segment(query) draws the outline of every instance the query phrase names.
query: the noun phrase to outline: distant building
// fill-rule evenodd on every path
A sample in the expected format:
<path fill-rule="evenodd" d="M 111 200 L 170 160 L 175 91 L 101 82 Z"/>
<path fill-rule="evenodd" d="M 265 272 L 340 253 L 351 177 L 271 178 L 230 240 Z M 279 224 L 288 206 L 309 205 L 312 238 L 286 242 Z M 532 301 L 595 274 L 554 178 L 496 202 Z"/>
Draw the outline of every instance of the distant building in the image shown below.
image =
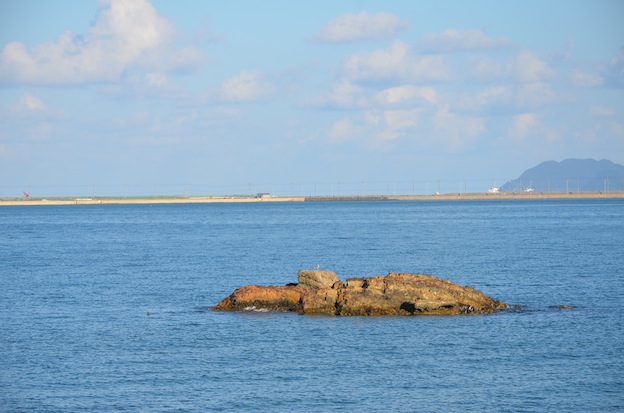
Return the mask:
<path fill-rule="evenodd" d="M 273 196 L 269 193 L 257 193 L 256 198 L 265 199 L 271 198 Z"/>

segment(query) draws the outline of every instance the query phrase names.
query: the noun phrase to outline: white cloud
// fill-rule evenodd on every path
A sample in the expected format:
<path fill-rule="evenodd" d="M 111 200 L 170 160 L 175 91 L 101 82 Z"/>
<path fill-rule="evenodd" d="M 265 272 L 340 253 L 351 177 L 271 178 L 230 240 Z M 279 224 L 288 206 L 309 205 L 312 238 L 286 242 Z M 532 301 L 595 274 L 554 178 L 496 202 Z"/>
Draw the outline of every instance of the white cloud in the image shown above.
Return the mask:
<path fill-rule="evenodd" d="M 428 52 L 440 52 L 444 53 L 453 52 L 475 50 L 497 49 L 508 48 L 514 45 L 510 40 L 503 37 L 489 37 L 481 31 L 476 29 L 467 29 L 463 30 L 453 29 L 449 29 L 441 33 L 431 33 L 427 34 L 420 39 L 418 43 L 419 48 Z"/>
<path fill-rule="evenodd" d="M 403 110 L 390 110 L 384 111 L 383 116 L 385 123 L 390 131 L 395 132 L 403 129 L 412 128 L 418 126 L 420 110 L 418 109 L 407 109 Z"/>
<path fill-rule="evenodd" d="M 342 142 L 346 140 L 354 138 L 361 132 L 360 128 L 355 126 L 352 120 L 348 118 L 344 118 L 337 121 L 332 124 L 328 132 L 328 135 L 331 141 L 336 142 Z"/>
<path fill-rule="evenodd" d="M 437 104 L 439 98 L 434 88 L 430 87 L 421 87 L 408 84 L 390 88 L 384 89 L 378 92 L 373 89 L 363 87 L 347 79 L 344 79 L 337 84 L 326 94 L 320 97 L 308 101 L 306 105 L 314 107 L 324 107 L 346 109 L 361 109 L 379 106 L 398 105 L 403 106 L 416 104 L 423 101 L 433 105 Z"/>
<path fill-rule="evenodd" d="M 511 130 L 510 131 L 510 135 L 514 138 L 518 140 L 522 140 L 529 135 L 533 133 L 537 125 L 537 120 L 535 114 L 531 113 L 523 113 L 525 114 L 520 114 L 513 117 Z"/>
<path fill-rule="evenodd" d="M 100 94 L 116 98 L 123 98 L 133 100 L 140 100 L 148 98 L 179 98 L 188 97 L 188 94 L 181 85 L 171 82 L 167 73 L 160 71 L 152 71 L 154 72 L 140 73 L 124 76 L 123 82 L 103 85 L 97 90 Z"/>
<path fill-rule="evenodd" d="M 7 43 L 0 54 L 0 82 L 9 83 L 55 85 L 62 84 L 78 84 L 94 82 L 108 82 L 118 80 L 124 72 L 131 68 L 144 67 L 170 70 L 197 64 L 201 57 L 200 52 L 189 46 L 176 51 L 171 45 L 175 32 L 173 26 L 164 18 L 158 15 L 153 6 L 146 0 L 103 0 L 104 7 L 98 12 L 93 25 L 84 35 L 75 35 L 68 31 L 64 33 L 55 41 L 49 41 L 36 46 L 29 50 L 22 42 Z"/>
<path fill-rule="evenodd" d="M 602 86 L 605 82 L 603 77 L 578 70 L 573 70 L 570 75 L 570 80 L 574 86 L 581 87 L 597 87 Z"/>
<path fill-rule="evenodd" d="M 505 63 L 502 63 L 492 59 L 484 57 L 474 57 L 467 60 L 467 70 L 469 75 L 480 80 L 490 81 L 501 79 L 509 79 L 520 82 L 528 83 L 541 81 L 552 76 L 553 72 L 549 66 L 541 59 L 532 53 L 527 51 L 523 51 Z"/>
<path fill-rule="evenodd" d="M 549 76 L 553 73 L 546 63 L 533 54 L 527 51 L 523 51 L 513 60 L 506 65 L 507 72 L 514 74 L 517 79 L 523 82 L 537 82 Z"/>
<path fill-rule="evenodd" d="M 613 121 L 614 122 L 609 122 L 609 126 L 608 130 L 610 134 L 614 136 L 619 138 L 624 137 L 624 126 L 621 122 Z"/>
<path fill-rule="evenodd" d="M 624 87 L 624 46 L 621 46 L 611 60 L 607 68 L 606 67 L 605 77 L 606 81 L 604 82 L 609 86 L 619 88 Z"/>
<path fill-rule="evenodd" d="M 435 82 L 446 81 L 450 79 L 449 70 L 446 59 L 441 56 L 419 56 L 411 52 L 409 46 L 401 41 L 394 41 L 389 48 L 351 55 L 344 63 L 343 70 L 348 77 L 355 80 L 398 80 L 416 82 Z"/>
<path fill-rule="evenodd" d="M 419 119 L 421 111 L 420 109 L 402 109 L 398 110 L 373 110 L 367 111 L 364 115 L 364 119 L 367 125 L 366 129 L 373 139 L 380 141 L 385 141 L 397 139 L 403 137 L 406 131 L 417 127 L 419 123 Z"/>
<path fill-rule="evenodd" d="M 536 108 L 555 101 L 557 100 L 557 95 L 549 83 L 541 82 L 536 82 L 532 83 L 520 84 L 515 90 L 515 105 L 522 108 Z"/>
<path fill-rule="evenodd" d="M 434 127 L 443 133 L 443 138 L 448 140 L 450 149 L 456 151 L 464 147 L 465 142 L 481 134 L 485 131 L 485 125 L 483 119 L 477 117 L 461 116 L 449 111 L 448 107 L 444 107 L 434 115 L 433 122 Z"/>
<path fill-rule="evenodd" d="M 262 79 L 261 75 L 257 72 L 251 72 L 244 70 L 237 75 L 224 81 L 220 88 L 219 95 L 220 100 L 237 102 L 254 101 L 266 97 L 274 92 L 274 86 L 269 82 Z"/>
<path fill-rule="evenodd" d="M 418 126 L 418 118 L 420 110 L 416 109 L 412 109 L 410 110 L 389 110 L 384 112 L 384 118 L 388 126 L 392 129 L 402 129 L 410 127 Z"/>
<path fill-rule="evenodd" d="M 315 107 L 325 107 L 349 109 L 354 108 L 360 108 L 369 106 L 370 102 L 368 97 L 366 89 L 344 78 L 342 81 L 334 86 L 330 92 L 318 98 L 313 99 L 308 102 L 308 105 Z"/>
<path fill-rule="evenodd" d="M 205 127 L 221 127 L 226 125 L 230 125 L 240 120 L 241 113 L 238 109 L 231 107 L 218 107 L 214 108 L 203 109 L 193 108 L 183 112 L 174 120 L 175 124 L 182 126 L 188 126 L 192 127 L 196 126 Z"/>
<path fill-rule="evenodd" d="M 410 84 L 389 88 L 382 91 L 377 94 L 377 100 L 382 103 L 387 103 L 391 104 L 414 100 L 415 99 L 422 99 L 426 101 L 430 104 L 436 104 L 438 100 L 437 94 L 434 88 L 430 87 L 418 87 Z"/>
<path fill-rule="evenodd" d="M 418 127 L 421 109 L 399 109 L 397 110 L 368 110 L 358 115 L 354 118 L 344 118 L 337 121 L 332 124 L 329 130 L 328 135 L 331 141 L 336 142 L 341 142 L 352 139 L 372 141 L 385 141 L 403 137 L 406 131 Z"/>
<path fill-rule="evenodd" d="M 486 87 L 477 93 L 471 94 L 463 94 L 458 101 L 458 107 L 464 110 L 481 110 L 493 108 L 508 107 L 513 100 L 514 92 L 512 88 L 508 86 L 497 85 L 497 86 Z"/>
<path fill-rule="evenodd" d="M 533 113 L 523 113 L 513 117 L 511 120 L 511 124 L 509 130 L 509 136 L 518 143 L 526 142 L 538 144 L 545 142 L 549 144 L 553 144 L 560 140 L 562 132 L 547 122 L 540 121 L 537 114 Z M 527 139 L 533 137 L 533 142 Z M 540 142 L 534 142 L 535 138 Z"/>
<path fill-rule="evenodd" d="M 589 125 L 583 130 L 576 131 L 576 137 L 584 143 L 593 147 L 601 147 L 613 149 L 621 146 L 624 138 L 624 125 L 620 122 L 610 119 L 602 119 Z"/>
<path fill-rule="evenodd" d="M 16 118 L 45 120 L 57 120 L 67 118 L 67 114 L 64 111 L 51 109 L 40 99 L 36 96 L 29 92 L 23 92 L 20 97 L 18 102 L 11 107 L 10 116 Z"/>
<path fill-rule="evenodd" d="M 536 82 L 534 83 L 524 83 L 512 85 L 499 85 L 486 87 L 475 93 L 466 93 L 461 95 L 457 101 L 457 107 L 463 110 L 474 111 L 519 111 L 533 110 L 555 101 L 559 98 L 548 82 Z"/>
<path fill-rule="evenodd" d="M 407 21 L 393 14 L 382 12 L 370 14 L 364 11 L 356 15 L 349 13 L 339 16 L 328 24 L 317 34 L 312 37 L 311 40 L 323 42 L 345 42 L 361 40 L 366 40 L 389 39 L 408 26 Z"/>
<path fill-rule="evenodd" d="M 611 107 L 599 105 L 594 105 L 590 107 L 590 113 L 597 116 L 610 116 L 614 114 L 615 113 L 613 109 Z"/>
<path fill-rule="evenodd" d="M 165 75 L 161 72 L 151 72 L 145 75 L 145 77 L 148 84 L 148 85 L 156 87 L 165 87 L 168 83 L 168 82 Z"/>
<path fill-rule="evenodd" d="M 503 74 L 502 64 L 494 59 L 482 56 L 474 56 L 467 59 L 465 63 L 466 73 L 472 78 L 480 80 L 489 80 L 493 78 L 500 78 Z"/>
<path fill-rule="evenodd" d="M 28 92 L 23 92 L 20 98 L 19 102 L 14 106 L 14 111 L 19 112 L 43 111 L 46 107 L 45 105 L 40 99 Z"/>

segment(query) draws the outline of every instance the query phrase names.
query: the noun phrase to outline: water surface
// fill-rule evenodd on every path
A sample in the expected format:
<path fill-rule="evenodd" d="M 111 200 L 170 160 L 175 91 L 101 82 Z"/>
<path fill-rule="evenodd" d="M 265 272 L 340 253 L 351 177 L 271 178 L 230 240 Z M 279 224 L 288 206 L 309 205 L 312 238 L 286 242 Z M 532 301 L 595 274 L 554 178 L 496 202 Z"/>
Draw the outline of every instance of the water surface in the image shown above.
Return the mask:
<path fill-rule="evenodd" d="M 563 201 L 375 202 L 155 205 L 0 207 L 0 411 L 8 411 L 360 411 L 533 411 L 624 411 L 624 246 L 624 200 L 567 200 Z M 383 275 L 393 271 L 429 273 L 480 289 L 492 297 L 521 307 L 489 316 L 364 318 L 307 316 L 285 313 L 220 313 L 208 309 L 243 284 L 283 284 L 295 281 L 297 270 L 316 266 L 336 271 L 339 277 Z M 575 309 L 557 310 L 557 305 L 573 305 Z"/>

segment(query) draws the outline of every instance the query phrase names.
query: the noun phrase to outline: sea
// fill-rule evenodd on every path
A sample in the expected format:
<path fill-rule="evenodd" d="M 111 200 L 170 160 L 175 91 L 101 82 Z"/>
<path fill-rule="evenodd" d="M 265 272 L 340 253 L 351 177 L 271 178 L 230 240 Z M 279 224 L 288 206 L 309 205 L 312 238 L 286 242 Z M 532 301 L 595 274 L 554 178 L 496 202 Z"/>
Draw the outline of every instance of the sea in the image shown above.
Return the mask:
<path fill-rule="evenodd" d="M 624 412 L 624 200 L 612 200 L 415 201 L 120 205 L 28 206 L 0 207 L 0 411 L 8 412 L 496 412 Z M 510 306 L 507 310 L 489 315 L 375 317 L 308 316 L 283 312 L 218 312 L 210 309 L 237 288 L 246 284 L 279 285 L 297 281 L 298 270 L 316 268 L 335 271 L 340 278 L 384 275 L 392 271 L 430 274 L 478 289 Z"/>

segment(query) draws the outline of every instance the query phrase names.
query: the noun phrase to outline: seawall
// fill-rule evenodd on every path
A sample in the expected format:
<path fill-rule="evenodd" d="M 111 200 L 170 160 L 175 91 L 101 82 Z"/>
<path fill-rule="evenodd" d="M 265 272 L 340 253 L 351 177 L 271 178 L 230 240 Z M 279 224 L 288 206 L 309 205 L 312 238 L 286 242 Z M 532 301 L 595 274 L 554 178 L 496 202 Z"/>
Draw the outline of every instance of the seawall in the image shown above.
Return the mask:
<path fill-rule="evenodd" d="M 361 196 L 355 195 L 333 196 L 308 196 L 288 197 L 278 196 L 262 197 L 242 196 L 232 197 L 222 196 L 188 197 L 140 197 L 124 198 L 104 197 L 82 198 L 36 198 L 0 199 L 0 206 L 72 205 L 101 205 L 124 204 L 182 204 L 205 203 L 255 203 L 278 202 L 310 202 L 353 201 L 422 201 L 426 202 L 445 201 L 465 201 L 476 200 L 480 201 L 517 200 L 529 201 L 534 200 L 567 200 L 590 199 L 624 199 L 624 191 L 604 193 L 600 192 L 552 193 L 451 193 L 436 195 L 377 195 Z"/>

